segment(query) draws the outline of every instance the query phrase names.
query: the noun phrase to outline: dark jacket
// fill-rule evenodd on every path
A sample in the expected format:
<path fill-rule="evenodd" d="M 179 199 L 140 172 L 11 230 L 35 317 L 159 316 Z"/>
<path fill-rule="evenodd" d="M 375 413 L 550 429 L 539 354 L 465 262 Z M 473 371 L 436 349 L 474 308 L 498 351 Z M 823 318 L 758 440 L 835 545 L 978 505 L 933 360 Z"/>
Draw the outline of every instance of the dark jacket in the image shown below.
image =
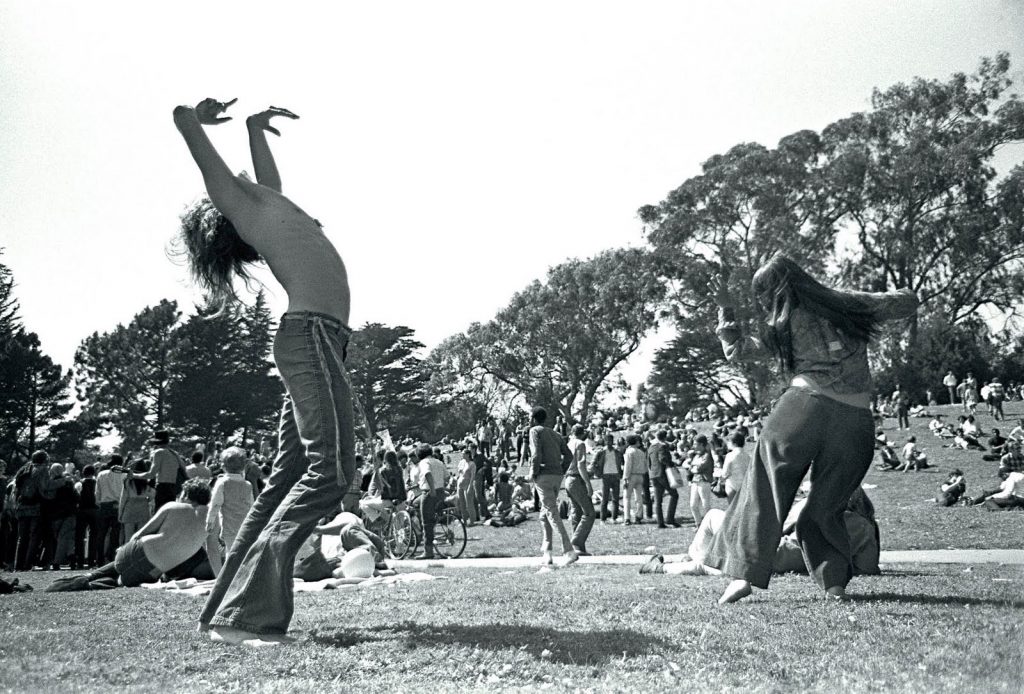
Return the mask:
<path fill-rule="evenodd" d="M 610 451 L 607 447 L 600 449 L 596 454 L 592 466 L 595 476 L 599 477 L 603 476 L 606 454 Z M 621 477 L 624 465 L 624 455 L 617 449 L 612 449 L 611 452 L 614 456 L 617 470 L 616 474 Z"/>
<path fill-rule="evenodd" d="M 64 476 L 52 481 L 53 499 L 44 499 L 42 506 L 43 514 L 51 519 L 71 517 L 77 513 L 78 503 L 78 496 L 73 483 Z"/>
<path fill-rule="evenodd" d="M 529 432 L 529 438 L 531 453 L 531 473 L 534 478 L 544 475 L 563 475 L 574 458 L 563 438 L 552 429 L 539 425 L 531 428 Z"/>
<path fill-rule="evenodd" d="M 672 467 L 671 453 L 668 444 L 656 440 L 650 446 L 648 450 L 649 474 L 652 479 L 661 478 L 665 476 L 667 467 Z"/>

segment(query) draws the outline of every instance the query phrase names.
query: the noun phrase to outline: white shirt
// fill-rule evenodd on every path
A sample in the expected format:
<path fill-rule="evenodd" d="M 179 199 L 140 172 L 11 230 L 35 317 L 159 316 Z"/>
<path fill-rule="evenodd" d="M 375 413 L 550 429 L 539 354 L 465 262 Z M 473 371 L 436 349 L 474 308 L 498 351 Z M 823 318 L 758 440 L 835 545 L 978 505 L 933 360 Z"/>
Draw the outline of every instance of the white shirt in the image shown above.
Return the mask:
<path fill-rule="evenodd" d="M 419 488 L 426 491 L 430 491 L 430 486 L 426 478 L 428 472 L 433 480 L 435 489 L 443 489 L 445 485 L 445 468 L 443 463 L 439 460 L 433 457 L 429 457 L 419 461 L 417 466 L 418 470 Z"/>
<path fill-rule="evenodd" d="M 647 457 L 645 453 L 637 447 L 629 446 L 626 450 L 624 456 L 624 469 L 623 473 L 624 477 L 629 477 L 635 475 L 642 476 L 647 470 Z"/>
<path fill-rule="evenodd" d="M 721 478 L 728 481 L 731 486 L 738 487 L 744 478 L 750 459 L 749 455 L 742 449 L 731 449 L 726 454 L 721 474 Z"/>
<path fill-rule="evenodd" d="M 1020 472 L 1011 472 L 1003 482 L 1000 487 L 1000 491 L 991 498 L 1009 499 L 1014 496 L 1024 500 L 1024 473 Z"/>
<path fill-rule="evenodd" d="M 943 380 L 943 384 L 948 387 L 953 387 L 957 385 L 957 381 L 956 377 L 952 374 L 947 374 Z"/>
<path fill-rule="evenodd" d="M 123 486 L 125 477 L 124 473 L 108 469 L 100 471 L 96 478 L 96 503 L 119 502 L 121 493 Z"/>
<path fill-rule="evenodd" d="M 904 460 L 908 460 L 917 453 L 916 444 L 912 442 L 907 442 L 909 443 L 905 444 L 902 450 Z"/>

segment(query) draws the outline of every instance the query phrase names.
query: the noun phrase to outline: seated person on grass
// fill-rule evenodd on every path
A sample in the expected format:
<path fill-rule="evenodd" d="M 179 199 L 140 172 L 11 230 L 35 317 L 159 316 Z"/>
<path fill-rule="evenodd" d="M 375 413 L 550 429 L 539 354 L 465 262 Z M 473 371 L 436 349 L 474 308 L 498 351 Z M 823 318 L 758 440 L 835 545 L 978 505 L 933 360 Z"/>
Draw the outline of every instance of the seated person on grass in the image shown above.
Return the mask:
<path fill-rule="evenodd" d="M 879 433 L 879 435 L 876 439 L 876 445 L 879 449 L 881 462 L 876 468 L 883 471 L 898 470 L 901 464 L 897 453 L 891 441 L 888 440 L 883 433 Z"/>
<path fill-rule="evenodd" d="M 293 574 L 295 578 L 310 581 L 320 580 L 334 576 L 334 572 L 341 564 L 341 557 L 344 552 L 350 552 L 357 549 L 366 549 L 373 557 L 376 571 L 382 571 L 388 568 L 385 562 L 387 552 L 383 539 L 375 533 L 365 528 L 362 519 L 352 512 L 341 512 L 329 522 L 315 527 L 310 539 L 296 558 Z M 321 538 L 325 535 L 338 535 L 342 551 L 337 557 L 328 560 L 321 550 Z"/>
<path fill-rule="evenodd" d="M 1005 453 L 1000 459 L 1000 463 L 998 473 L 1001 476 L 1015 472 L 1024 472 L 1024 455 L 1021 451 L 1022 443 L 1015 441 L 1010 441 Z"/>
<path fill-rule="evenodd" d="M 1007 447 L 1008 439 L 1002 436 L 998 428 L 993 428 L 992 435 L 988 441 L 990 452 L 982 456 L 982 459 L 988 461 L 999 461 L 1007 451 Z"/>
<path fill-rule="evenodd" d="M 862 488 L 857 488 L 849 499 L 843 516 L 850 541 L 854 575 L 877 575 L 881 573 L 879 565 L 880 547 L 879 531 L 872 503 Z M 715 535 L 720 529 L 726 511 L 719 509 L 712 509 L 705 515 L 688 550 L 688 559 L 666 562 L 663 555 L 654 555 L 640 569 L 640 574 L 659 573 L 678 575 L 722 575 L 718 569 L 704 565 L 703 561 Z M 797 522 L 806 502 L 805 498 L 794 503 L 783 525 L 783 533 L 774 561 L 774 573 L 807 572 L 797 531 Z"/>
<path fill-rule="evenodd" d="M 88 574 L 59 579 L 45 590 L 52 592 L 98 588 L 112 588 L 118 586 L 135 587 L 144 583 L 157 582 L 164 573 L 181 577 L 180 566 L 192 562 L 205 545 L 207 537 L 206 522 L 211 493 L 209 483 L 200 477 L 185 481 L 177 501 L 167 503 L 117 551 L 114 561 Z"/>
<path fill-rule="evenodd" d="M 994 490 L 984 492 L 977 497 L 965 499 L 964 503 L 968 505 L 982 505 L 990 511 L 1024 507 L 1024 472 L 1012 472 L 1007 474 L 999 488 Z"/>
<path fill-rule="evenodd" d="M 961 499 L 966 490 L 966 482 L 963 472 L 958 469 L 954 469 L 950 474 L 946 481 L 940 486 L 940 490 L 935 500 L 937 504 L 947 507 L 954 505 Z"/>
<path fill-rule="evenodd" d="M 916 441 L 916 436 L 910 436 L 907 441 L 902 450 L 904 462 L 901 469 L 904 472 L 911 468 L 918 472 L 929 467 L 926 454 L 921 450 L 917 448 Z"/>
<path fill-rule="evenodd" d="M 1024 442 L 1024 418 L 1019 420 L 1019 424 L 1010 432 L 1009 437 L 1011 439 L 1020 442 Z"/>
<path fill-rule="evenodd" d="M 929 430 L 936 436 L 940 438 L 951 438 L 955 435 L 950 425 L 943 421 L 943 414 L 935 414 L 929 423 Z"/>

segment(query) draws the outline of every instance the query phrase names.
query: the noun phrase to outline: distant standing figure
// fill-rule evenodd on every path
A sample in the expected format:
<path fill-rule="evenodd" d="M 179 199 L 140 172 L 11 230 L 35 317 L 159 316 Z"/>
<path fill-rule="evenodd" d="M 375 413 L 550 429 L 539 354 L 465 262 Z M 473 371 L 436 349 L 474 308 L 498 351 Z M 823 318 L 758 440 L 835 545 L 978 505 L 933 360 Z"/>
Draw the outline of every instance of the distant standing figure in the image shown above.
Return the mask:
<path fill-rule="evenodd" d="M 947 390 L 949 398 L 949 404 L 956 404 L 956 396 L 955 398 L 957 383 L 957 379 L 952 370 L 948 370 L 942 381 Z"/>
<path fill-rule="evenodd" d="M 150 463 L 149 478 L 156 483 L 156 491 L 154 501 L 154 511 L 158 510 L 162 505 L 176 499 L 179 492 L 179 485 L 178 481 L 181 476 L 187 477 L 185 464 L 181 457 L 169 447 L 170 437 L 167 431 L 162 430 L 156 432 L 148 442 L 155 447 L 150 456 Z"/>

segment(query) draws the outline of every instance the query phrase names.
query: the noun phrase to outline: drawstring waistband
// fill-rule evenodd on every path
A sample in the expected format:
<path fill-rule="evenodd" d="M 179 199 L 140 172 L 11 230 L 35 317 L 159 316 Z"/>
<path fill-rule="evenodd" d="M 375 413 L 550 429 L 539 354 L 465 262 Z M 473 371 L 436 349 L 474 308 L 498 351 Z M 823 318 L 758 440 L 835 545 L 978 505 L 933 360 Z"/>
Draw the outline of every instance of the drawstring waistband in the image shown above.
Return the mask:
<path fill-rule="evenodd" d="M 354 408 L 368 434 L 370 430 L 365 414 L 358 397 L 353 387 L 345 365 L 343 355 L 339 355 L 332 342 L 327 331 L 324 318 L 317 316 L 310 316 L 314 329 L 314 339 L 319 361 L 327 382 L 332 410 L 336 449 L 335 453 L 338 478 L 338 486 L 345 487 L 349 486 L 349 481 L 344 472 L 341 445 L 341 423 L 334 395 L 333 378 L 328 360 L 328 351 L 333 359 L 350 393 Z"/>

